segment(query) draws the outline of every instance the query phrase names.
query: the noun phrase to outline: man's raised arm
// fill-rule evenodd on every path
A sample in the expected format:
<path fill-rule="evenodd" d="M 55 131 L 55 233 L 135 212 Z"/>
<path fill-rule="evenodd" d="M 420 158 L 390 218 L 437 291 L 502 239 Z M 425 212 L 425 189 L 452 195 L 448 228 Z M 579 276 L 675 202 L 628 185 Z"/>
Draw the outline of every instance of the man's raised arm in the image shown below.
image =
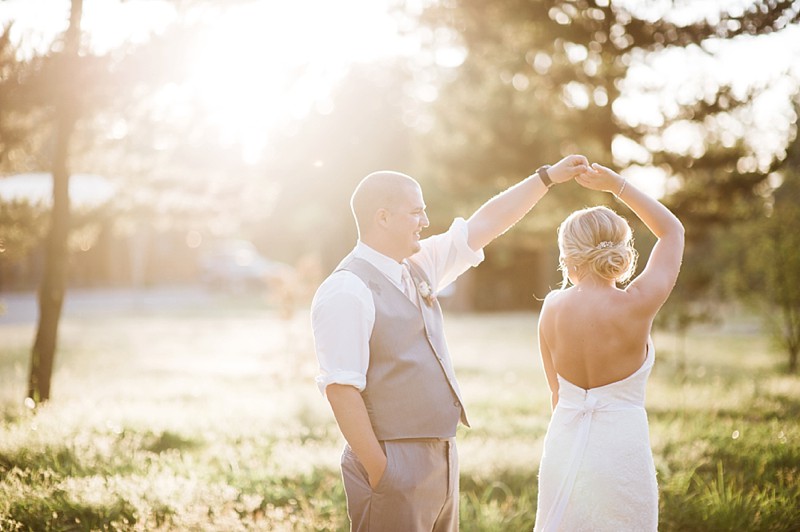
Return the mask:
<path fill-rule="evenodd" d="M 548 187 L 537 172 L 519 183 L 498 194 L 482 205 L 467 221 L 468 229 L 468 245 L 474 250 L 479 250 L 511 227 L 523 217 L 547 192 Z M 566 182 L 589 170 L 588 160 L 583 155 L 569 155 L 547 169 L 546 173 L 553 184 Z"/>

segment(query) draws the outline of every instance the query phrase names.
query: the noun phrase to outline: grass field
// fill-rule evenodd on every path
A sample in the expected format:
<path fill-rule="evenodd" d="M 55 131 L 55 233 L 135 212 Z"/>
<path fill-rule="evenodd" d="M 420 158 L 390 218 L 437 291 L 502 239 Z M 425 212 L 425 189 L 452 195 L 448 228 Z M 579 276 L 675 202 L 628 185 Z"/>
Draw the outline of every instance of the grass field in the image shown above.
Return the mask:
<path fill-rule="evenodd" d="M 287 321 L 257 302 L 221 298 L 212 305 L 67 318 L 63 321 L 51 403 L 34 413 L 22 405 L 34 325 L 0 323 L 0 530 L 187 530 L 210 531 L 265 530 L 346 530 L 348 526 L 337 464 L 343 443 L 327 405 L 314 386 L 316 364 L 306 314 Z M 675 339 L 665 332 L 654 333 L 658 359 L 647 391 L 652 441 L 659 475 L 661 530 L 799 530 L 800 516 L 800 378 L 780 373 L 783 357 L 774 350 L 752 320 L 734 316 L 722 325 L 695 330 L 688 338 L 685 356 L 674 352 Z M 536 350 L 535 315 L 528 313 L 476 315 L 446 314 L 447 333 L 473 428 L 459 431 L 461 471 L 461 528 L 465 531 L 530 531 L 535 516 L 537 468 L 549 415 L 549 399 Z"/>

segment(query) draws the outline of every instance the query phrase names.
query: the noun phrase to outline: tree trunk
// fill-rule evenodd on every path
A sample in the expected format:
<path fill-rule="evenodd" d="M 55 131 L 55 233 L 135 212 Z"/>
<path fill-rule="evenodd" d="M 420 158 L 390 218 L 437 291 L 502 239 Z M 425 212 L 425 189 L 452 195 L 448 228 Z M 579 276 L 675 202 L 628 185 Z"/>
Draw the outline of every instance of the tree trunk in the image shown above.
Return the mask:
<path fill-rule="evenodd" d="M 44 274 L 39 291 L 39 323 L 32 352 L 27 396 L 37 404 L 50 398 L 51 379 L 55 357 L 58 329 L 65 291 L 68 251 L 67 241 L 69 233 L 70 209 L 68 189 L 69 179 L 68 161 L 70 141 L 77 119 L 76 101 L 73 96 L 75 87 L 62 85 L 60 95 L 55 104 L 55 145 L 52 164 L 53 201 L 49 232 L 46 241 Z M 69 26 L 66 32 L 59 79 L 62 84 L 70 83 L 70 76 L 66 75 L 75 64 L 78 54 L 82 8 L 83 0 L 73 0 Z"/>
<path fill-rule="evenodd" d="M 794 327 L 793 342 L 792 349 L 790 355 L 789 365 L 791 373 L 797 373 L 798 367 L 798 353 L 800 350 L 800 315 L 798 315 L 800 312 L 797 305 L 793 305 L 792 315 Z"/>

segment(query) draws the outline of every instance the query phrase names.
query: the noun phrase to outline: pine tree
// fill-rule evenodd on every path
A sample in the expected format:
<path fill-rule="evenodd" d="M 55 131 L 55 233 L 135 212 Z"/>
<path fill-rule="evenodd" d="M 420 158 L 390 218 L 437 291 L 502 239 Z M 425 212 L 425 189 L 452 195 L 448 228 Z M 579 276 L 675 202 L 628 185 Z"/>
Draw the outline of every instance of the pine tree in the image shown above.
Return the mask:
<path fill-rule="evenodd" d="M 706 124 L 725 123 L 717 117 L 732 116 L 751 103 L 758 90 L 742 95 L 723 83 L 710 93 L 698 93 L 693 101 L 684 102 L 675 113 L 664 113 L 662 123 L 654 125 L 626 116 L 614 108 L 624 102 L 628 70 L 652 54 L 675 48 L 697 47 L 709 53 L 711 41 L 772 34 L 800 21 L 800 1 L 756 0 L 745 9 L 722 11 L 705 19 L 683 20 L 668 11 L 669 3 L 612 2 L 608 0 L 515 0 L 488 3 L 477 0 L 453 0 L 428 7 L 417 17 L 429 30 L 426 44 L 430 57 L 452 48 L 465 50 L 464 62 L 454 68 L 438 68 L 439 98 L 431 105 L 436 124 L 426 138 L 427 157 L 451 191 L 460 191 L 463 202 L 485 194 L 485 188 L 496 189 L 531 172 L 539 164 L 553 161 L 570 152 L 581 152 L 592 160 L 608 164 L 624 163 L 615 144 L 637 144 L 646 155 L 640 163 L 658 168 L 675 184 L 665 199 L 687 226 L 688 255 L 694 245 L 700 250 L 712 243 L 714 230 L 748 214 L 770 172 L 781 163 L 779 153 L 767 168 L 741 164 L 752 155 L 752 148 L 740 140 L 728 146 L 720 141 L 719 132 Z M 550 228 L 569 211 L 589 203 L 589 196 L 573 187 L 551 191 L 548 210 L 522 221 L 530 233 Z M 703 148 L 689 155 L 673 153 L 658 140 L 671 125 L 683 121 L 698 125 L 704 132 Z M 704 296 L 714 279 L 708 270 L 685 293 L 694 301 Z M 532 240 L 522 229 L 501 244 L 519 249 Z M 671 8 L 691 7 L 689 3 L 671 2 Z M 716 267 L 708 260 L 702 267 Z"/>

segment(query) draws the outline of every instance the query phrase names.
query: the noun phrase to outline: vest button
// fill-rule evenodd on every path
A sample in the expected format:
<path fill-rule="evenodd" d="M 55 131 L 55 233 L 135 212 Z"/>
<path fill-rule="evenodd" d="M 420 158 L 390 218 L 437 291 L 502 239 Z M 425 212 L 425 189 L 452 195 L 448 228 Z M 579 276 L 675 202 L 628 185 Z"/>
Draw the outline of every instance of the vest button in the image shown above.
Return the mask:
<path fill-rule="evenodd" d="M 458 401 L 454 401 L 453 405 L 456 407 L 460 407 L 461 405 L 462 404 Z"/>

